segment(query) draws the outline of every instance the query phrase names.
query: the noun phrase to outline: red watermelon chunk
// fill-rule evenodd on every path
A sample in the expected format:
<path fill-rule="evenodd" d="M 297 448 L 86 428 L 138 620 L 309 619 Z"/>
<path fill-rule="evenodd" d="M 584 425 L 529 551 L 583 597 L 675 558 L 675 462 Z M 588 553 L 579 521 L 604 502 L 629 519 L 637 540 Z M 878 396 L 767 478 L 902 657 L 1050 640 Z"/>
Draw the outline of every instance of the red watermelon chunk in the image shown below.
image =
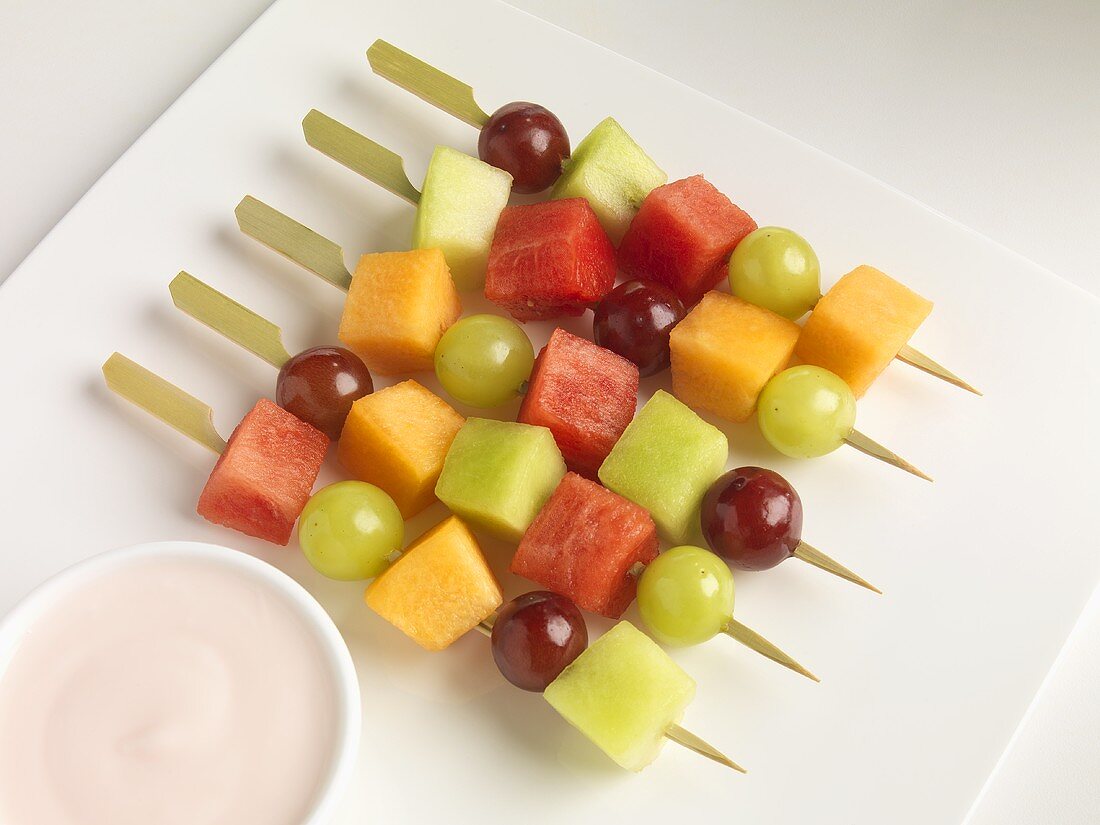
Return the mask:
<path fill-rule="evenodd" d="M 724 277 L 728 258 L 741 239 L 757 228 L 755 221 L 699 174 L 653 189 L 645 199 L 629 227 L 619 247 L 619 266 L 631 277 L 658 281 L 673 290 L 688 305 L 695 303 Z"/>
<path fill-rule="evenodd" d="M 327 436 L 266 399 L 261 399 L 241 421 L 230 437 L 226 448 L 213 469 L 199 498 L 197 512 L 207 520 L 280 545 L 287 545 L 295 522 L 309 498 L 329 444 Z"/>
<path fill-rule="evenodd" d="M 526 532 L 512 561 L 511 571 L 571 599 L 580 607 L 613 619 L 620 617 L 636 596 L 636 580 L 629 572 L 636 563 L 649 564 L 658 555 L 658 540 L 654 523 L 645 509 L 597 484 L 574 473 L 565 476 Z"/>
<path fill-rule="evenodd" d="M 564 316 L 579 316 L 591 305 L 599 301 L 615 284 L 615 251 L 591 206 L 582 197 L 506 207 L 501 213 L 490 249 L 484 293 L 488 299 L 505 309 L 517 320 L 524 321 Z"/>
<path fill-rule="evenodd" d="M 639 375 L 637 366 L 611 351 L 559 328 L 555 331 L 537 359 L 518 417 L 521 423 L 544 427 L 550 430 L 569 468 L 584 475 L 594 478 L 599 467 L 632 419 L 636 409 Z"/>

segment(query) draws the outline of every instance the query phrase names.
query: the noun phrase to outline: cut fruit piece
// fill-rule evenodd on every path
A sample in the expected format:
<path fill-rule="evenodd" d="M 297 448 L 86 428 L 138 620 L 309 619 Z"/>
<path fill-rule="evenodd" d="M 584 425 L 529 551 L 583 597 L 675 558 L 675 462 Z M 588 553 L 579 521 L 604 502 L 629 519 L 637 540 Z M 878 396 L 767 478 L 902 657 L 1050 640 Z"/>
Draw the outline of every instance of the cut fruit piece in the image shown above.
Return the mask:
<path fill-rule="evenodd" d="M 484 282 L 490 246 L 498 219 L 508 200 L 512 179 L 508 173 L 448 147 L 440 146 L 434 150 L 423 184 L 413 231 L 413 247 L 420 249 L 439 248 L 443 253 L 457 289 L 464 291 L 480 289 Z"/>
<path fill-rule="evenodd" d="M 565 465 L 549 429 L 519 423 L 470 418 L 456 436 L 447 455 L 436 489 L 437 497 L 454 512 L 471 523 L 501 538 L 518 541 L 565 473 Z"/>
<path fill-rule="evenodd" d="M 433 369 L 434 350 L 441 336 L 461 315 L 461 304 L 443 254 L 439 249 L 420 249 L 404 252 L 372 253 L 361 257 L 350 286 L 339 328 L 339 339 L 357 354 L 372 371 L 386 376 Z"/>
<path fill-rule="evenodd" d="M 663 744 L 666 731 L 680 720 L 694 696 L 696 684 L 655 642 L 624 620 L 594 642 L 547 687 L 543 695 L 553 708 L 623 768 L 637 772 L 655 760 Z"/>
<path fill-rule="evenodd" d="M 693 408 L 705 410 L 730 421 L 741 422 L 752 416 L 760 393 L 771 378 L 787 366 L 801 331 L 797 324 L 772 312 L 725 293 L 711 292 L 672 330 L 670 340 L 673 391 L 680 400 Z"/>
<path fill-rule="evenodd" d="M 819 301 L 807 320 L 796 347 L 796 354 L 801 361 L 827 369 L 845 380 L 857 398 L 861 397 L 907 342 L 931 311 L 933 304 L 879 270 L 864 264 L 842 277 Z"/>
<path fill-rule="evenodd" d="M 260 399 L 235 429 L 209 477 L 199 498 L 197 513 L 207 520 L 280 545 L 288 545 L 295 522 L 307 502 L 327 451 L 329 440 L 325 434 L 279 407 L 268 399 Z"/>
<path fill-rule="evenodd" d="M 551 193 L 553 199 L 582 197 L 589 202 L 612 242 L 618 244 L 638 209 L 650 191 L 666 182 L 668 177 L 614 119 L 609 117 L 598 124 L 578 145 L 570 158 L 563 163 L 563 170 Z"/>
<path fill-rule="evenodd" d="M 485 288 L 485 296 L 520 321 L 580 315 L 613 287 L 616 269 L 614 249 L 588 202 L 581 198 L 508 206 L 501 214 L 491 246 Z"/>
<path fill-rule="evenodd" d="M 519 422 L 549 428 L 570 470 L 594 478 L 600 466 L 633 417 L 636 408 L 639 374 L 634 364 L 602 347 L 559 328 L 555 331 L 537 359 L 518 417 Z"/>
<path fill-rule="evenodd" d="M 435 502 L 434 488 L 452 441 L 464 423 L 464 418 L 443 400 L 413 380 L 408 380 L 359 399 L 353 406 L 344 426 L 337 453 L 340 463 L 354 478 L 378 486 L 392 497 L 406 520 Z"/>
<path fill-rule="evenodd" d="M 618 258 L 621 269 L 631 277 L 656 281 L 669 287 L 690 307 L 725 277 L 727 260 L 739 242 L 757 228 L 755 221 L 699 174 L 654 189 L 645 199 L 621 242 Z"/>
<path fill-rule="evenodd" d="M 630 570 L 636 563 L 649 564 L 658 554 L 658 540 L 653 519 L 642 507 L 575 473 L 565 476 L 524 535 L 512 561 L 511 572 L 529 579 L 552 591 L 568 597 L 581 608 L 612 618 L 619 618 L 635 597 L 636 581 Z"/>
<path fill-rule="evenodd" d="M 606 487 L 647 509 L 653 518 L 662 537 L 674 544 L 691 544 L 699 528 L 699 508 L 706 491 L 722 472 L 727 459 L 728 447 L 725 435 L 667 392 L 659 389 L 636 415 L 599 470 L 599 478 Z"/>
<path fill-rule="evenodd" d="M 475 538 L 459 518 L 452 516 L 428 531 L 410 545 L 392 566 L 368 586 L 364 597 L 368 606 L 427 650 L 436 651 L 444 649 L 493 614 L 504 601 L 501 588 L 489 567 Z"/>

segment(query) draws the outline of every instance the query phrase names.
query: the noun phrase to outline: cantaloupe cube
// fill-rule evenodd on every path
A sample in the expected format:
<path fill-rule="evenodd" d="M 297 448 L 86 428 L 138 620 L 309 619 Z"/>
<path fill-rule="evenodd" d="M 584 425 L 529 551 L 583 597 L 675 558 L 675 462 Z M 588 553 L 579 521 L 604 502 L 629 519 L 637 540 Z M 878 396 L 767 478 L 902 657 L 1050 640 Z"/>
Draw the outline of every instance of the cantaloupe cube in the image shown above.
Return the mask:
<path fill-rule="evenodd" d="M 502 590 L 487 563 L 474 536 L 459 518 L 452 516 L 428 531 L 410 545 L 396 562 L 368 586 L 364 597 L 368 606 L 427 650 L 442 650 L 490 616 L 502 603 Z"/>
<path fill-rule="evenodd" d="M 565 473 L 565 464 L 551 432 L 545 427 L 471 417 L 460 430 L 447 454 L 436 488 L 436 495 L 448 508 L 473 524 L 501 538 L 518 542 Z"/>
<path fill-rule="evenodd" d="M 876 268 L 864 264 L 844 276 L 821 298 L 805 324 L 796 347 L 796 354 L 803 362 L 824 368 L 845 379 L 857 398 L 862 396 L 878 376 L 895 357 L 931 311 L 933 304 Z"/>
<path fill-rule="evenodd" d="M 393 498 L 404 518 L 408 519 L 435 501 L 434 488 L 452 441 L 463 425 L 465 419 L 443 400 L 412 379 L 368 394 L 354 403 L 344 426 L 337 452 L 340 463 L 355 478 L 378 486 Z"/>
<path fill-rule="evenodd" d="M 339 339 L 357 354 L 371 370 L 383 375 L 394 375 L 433 369 L 434 350 L 444 331 L 456 321 L 462 312 L 460 301 L 442 252 L 438 249 L 422 249 L 405 252 L 372 253 L 362 256 L 356 269 L 345 304 L 339 330 Z"/>
<path fill-rule="evenodd" d="M 628 770 L 639 771 L 655 759 L 663 745 L 666 730 L 680 720 L 695 694 L 696 683 L 662 648 L 628 622 L 623 621 L 595 641 L 547 687 L 543 696 L 569 723 L 586 736 L 617 763 Z"/>
<path fill-rule="evenodd" d="M 672 330 L 670 341 L 673 391 L 680 400 L 696 409 L 705 410 L 730 421 L 741 422 L 751 417 L 763 387 L 772 377 L 787 366 L 799 338 L 800 326 L 775 313 L 728 294 L 712 291 Z"/>

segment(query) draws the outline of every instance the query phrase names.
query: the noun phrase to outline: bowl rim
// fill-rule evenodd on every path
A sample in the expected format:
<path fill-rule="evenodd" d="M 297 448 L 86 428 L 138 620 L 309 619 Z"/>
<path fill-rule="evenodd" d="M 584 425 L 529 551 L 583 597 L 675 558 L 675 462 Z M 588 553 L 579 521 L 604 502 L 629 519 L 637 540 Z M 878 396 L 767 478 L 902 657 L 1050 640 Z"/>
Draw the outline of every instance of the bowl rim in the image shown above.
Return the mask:
<path fill-rule="evenodd" d="M 211 543 L 188 541 L 156 541 L 118 548 L 99 553 L 65 568 L 49 577 L 18 601 L 11 610 L 0 618 L 0 679 L 7 669 L 21 642 L 37 620 L 73 588 L 108 571 L 136 561 L 154 558 L 202 559 L 240 571 L 255 581 L 284 597 L 312 631 L 331 671 L 334 685 L 337 730 L 330 764 L 320 783 L 313 803 L 302 821 L 302 825 L 323 825 L 332 819 L 350 781 L 358 758 L 361 730 L 361 704 L 359 684 L 354 663 L 346 643 L 329 614 L 303 586 L 276 566 L 246 552 Z"/>

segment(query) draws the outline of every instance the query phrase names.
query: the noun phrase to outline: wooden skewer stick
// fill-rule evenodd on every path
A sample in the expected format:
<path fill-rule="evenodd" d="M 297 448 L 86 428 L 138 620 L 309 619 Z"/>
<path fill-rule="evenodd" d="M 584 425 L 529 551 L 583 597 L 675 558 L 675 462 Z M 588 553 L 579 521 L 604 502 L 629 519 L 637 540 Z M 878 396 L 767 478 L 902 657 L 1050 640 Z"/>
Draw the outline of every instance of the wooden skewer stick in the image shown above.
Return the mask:
<path fill-rule="evenodd" d="M 184 271 L 180 272 L 168 286 L 176 307 L 210 328 L 253 353 L 279 370 L 291 357 L 283 344 L 281 331 L 279 327 Z"/>
<path fill-rule="evenodd" d="M 303 120 L 302 124 L 307 144 L 415 206 L 420 201 L 420 192 L 410 181 L 404 169 L 402 158 L 397 154 L 322 113 L 312 109 Z"/>
<path fill-rule="evenodd" d="M 442 110 L 478 129 L 482 128 L 491 117 L 476 103 L 472 87 L 441 71 L 383 40 L 379 39 L 365 53 L 373 71 L 380 76 Z"/>
<path fill-rule="evenodd" d="M 214 427 L 211 407 L 207 405 L 138 364 L 116 352 L 109 357 L 102 367 L 104 378 L 110 390 L 138 406 L 195 441 L 220 455 L 226 449 L 226 443 Z"/>
<path fill-rule="evenodd" d="M 820 682 L 819 678 L 783 651 L 756 632 L 731 617 L 729 621 L 722 631 L 734 639 L 766 657 L 816 682 Z"/>
<path fill-rule="evenodd" d="M 672 741 L 709 759 L 741 773 L 747 773 L 746 769 L 731 760 L 704 740 L 677 724 L 673 724 L 665 730 L 665 737 Z"/>
<path fill-rule="evenodd" d="M 340 246 L 255 198 L 246 195 L 234 210 L 241 231 L 292 261 L 346 292 L 350 289 L 352 277 L 345 264 L 343 251 Z"/>
<path fill-rule="evenodd" d="M 833 559 L 805 542 L 800 541 L 793 551 L 793 555 L 797 558 L 834 575 L 863 587 L 881 595 L 882 591 Z"/>
<path fill-rule="evenodd" d="M 932 478 L 893 452 L 858 431 L 853 429 L 845 439 L 845 443 L 864 453 L 901 469 L 927 481 L 932 482 Z"/>
<path fill-rule="evenodd" d="M 905 344 L 895 358 L 949 383 L 980 396 L 984 395 L 980 391 L 937 362 L 913 347 Z"/>

